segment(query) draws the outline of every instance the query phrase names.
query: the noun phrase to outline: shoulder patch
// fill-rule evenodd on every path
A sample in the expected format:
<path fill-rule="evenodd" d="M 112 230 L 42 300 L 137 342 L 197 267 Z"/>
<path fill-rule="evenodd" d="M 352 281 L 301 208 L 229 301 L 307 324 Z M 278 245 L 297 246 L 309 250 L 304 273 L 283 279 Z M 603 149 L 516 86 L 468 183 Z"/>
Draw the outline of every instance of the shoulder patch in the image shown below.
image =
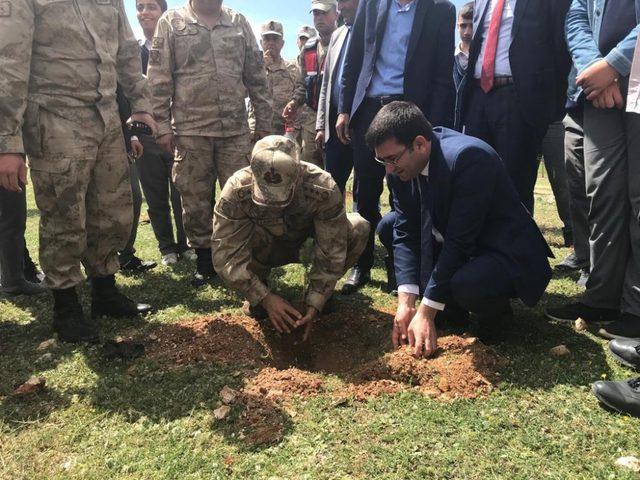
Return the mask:
<path fill-rule="evenodd" d="M 153 37 L 152 42 L 152 48 L 155 49 L 162 49 L 164 45 L 164 38 L 160 37 Z"/>
<path fill-rule="evenodd" d="M 11 15 L 11 3 L 8 1 L 0 1 L 0 17 L 10 17 Z"/>
<path fill-rule="evenodd" d="M 151 49 L 149 52 L 149 64 L 152 65 L 161 65 L 161 53 L 159 50 L 155 49 Z"/>
<path fill-rule="evenodd" d="M 171 19 L 171 25 L 174 30 L 181 31 L 185 29 L 186 27 L 186 23 L 184 19 L 180 17 L 175 17 Z"/>
<path fill-rule="evenodd" d="M 305 183 L 303 186 L 303 189 L 306 196 L 322 201 L 327 201 L 330 197 L 331 190 L 314 184 Z"/>

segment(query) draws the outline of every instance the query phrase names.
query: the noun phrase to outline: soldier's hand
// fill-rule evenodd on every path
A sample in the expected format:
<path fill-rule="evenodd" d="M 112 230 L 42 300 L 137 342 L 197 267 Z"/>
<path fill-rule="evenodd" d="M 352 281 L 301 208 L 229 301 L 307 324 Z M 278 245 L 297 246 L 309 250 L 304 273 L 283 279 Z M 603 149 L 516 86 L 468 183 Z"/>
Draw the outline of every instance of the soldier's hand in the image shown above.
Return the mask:
<path fill-rule="evenodd" d="M 143 112 L 139 112 L 131 115 L 130 120 L 129 118 L 128 123 L 133 122 L 140 122 L 145 124 L 151 128 L 153 136 L 157 131 L 157 124 L 151 115 L 147 113 Z"/>
<path fill-rule="evenodd" d="M 142 144 L 138 139 L 132 138 L 131 141 L 131 152 L 134 158 L 134 159 L 138 159 L 142 156 L 144 152 L 144 148 Z"/>
<path fill-rule="evenodd" d="M 27 168 L 23 156 L 20 154 L 8 153 L 10 154 L 0 154 L 0 187 L 13 192 L 22 192 L 21 184 L 26 185 L 27 183 Z"/>
<path fill-rule="evenodd" d="M 336 129 L 338 138 L 342 143 L 346 145 L 351 143 L 351 139 L 349 131 L 350 118 L 349 114 L 341 113 L 338 117 L 336 124 Z"/>
<path fill-rule="evenodd" d="M 325 135 L 324 131 L 320 130 L 318 130 L 316 135 L 315 142 L 318 150 L 322 150 L 324 149 L 325 141 Z"/>
<path fill-rule="evenodd" d="M 309 306 L 304 317 L 296 322 L 296 328 L 305 327 L 303 341 L 307 341 L 313 328 L 314 324 L 319 312 L 315 307 Z"/>
<path fill-rule="evenodd" d="M 285 107 L 282 114 L 283 117 L 287 123 L 290 123 L 294 121 L 297 115 L 297 111 L 298 109 L 296 104 L 294 100 L 291 100 Z"/>
<path fill-rule="evenodd" d="M 398 298 L 398 306 L 394 320 L 392 334 L 392 341 L 395 348 L 397 348 L 408 343 L 408 328 L 416 312 L 415 304 L 418 296 L 412 294 L 400 292 Z"/>
<path fill-rule="evenodd" d="M 302 315 L 288 302 L 277 295 L 270 293 L 262 300 L 261 305 L 264 307 L 268 314 L 270 321 L 276 330 L 281 333 L 290 333 L 296 326 L 296 322 L 302 318 Z"/>
<path fill-rule="evenodd" d="M 156 139 L 156 143 L 173 157 L 175 152 L 175 138 L 172 133 L 168 133 L 160 136 Z"/>

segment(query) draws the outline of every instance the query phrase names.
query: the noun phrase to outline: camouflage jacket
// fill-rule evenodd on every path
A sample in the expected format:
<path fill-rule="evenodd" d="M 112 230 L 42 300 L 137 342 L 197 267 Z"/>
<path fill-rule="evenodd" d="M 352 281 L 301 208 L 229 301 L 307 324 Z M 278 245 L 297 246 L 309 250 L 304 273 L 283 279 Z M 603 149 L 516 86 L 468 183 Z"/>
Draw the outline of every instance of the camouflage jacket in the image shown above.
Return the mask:
<path fill-rule="evenodd" d="M 285 107 L 291 99 L 296 86 L 299 72 L 296 62 L 290 62 L 282 59 L 279 63 L 272 65 L 266 66 L 266 72 L 273 98 L 273 119 L 271 133 L 279 135 L 284 135 L 284 121 L 282 114 Z"/>
<path fill-rule="evenodd" d="M 117 120 L 116 86 L 119 81 L 134 112 L 151 112 L 145 79 L 142 75 L 139 48 L 125 14 L 122 0 L 73 0 L 66 1 L 44 0 L 1 0 L 0 5 L 0 153 L 24 153 L 23 133 L 23 129 L 38 130 L 37 117 L 40 107 L 80 125 L 88 118 L 94 118 L 96 107 L 106 125 Z"/>
<path fill-rule="evenodd" d="M 268 293 L 268 288 L 249 268 L 252 257 L 253 238 L 259 229 L 281 244 L 302 244 L 306 238 L 314 237 L 313 261 L 309 274 L 309 284 L 305 303 L 321 311 L 343 273 L 347 253 L 349 225 L 341 192 L 328 173 L 311 164 L 302 162 L 303 175 L 292 201 L 285 209 L 274 209 L 257 205 L 252 199 L 253 176 L 250 166 L 240 170 L 227 182 L 214 209 L 213 236 L 213 257 L 215 269 L 229 287 L 236 290 L 254 305 L 263 300 Z"/>
<path fill-rule="evenodd" d="M 165 12 L 158 23 L 149 58 L 148 77 L 150 85 L 154 112 L 160 135 L 174 132 L 179 135 L 230 137 L 248 132 L 247 113 L 245 98 L 248 94 L 256 111 L 256 129 L 268 131 L 272 120 L 272 107 L 261 54 L 251 27 L 245 17 L 224 6 L 218 23 L 212 30 L 199 21 L 189 2 L 183 7 Z"/>

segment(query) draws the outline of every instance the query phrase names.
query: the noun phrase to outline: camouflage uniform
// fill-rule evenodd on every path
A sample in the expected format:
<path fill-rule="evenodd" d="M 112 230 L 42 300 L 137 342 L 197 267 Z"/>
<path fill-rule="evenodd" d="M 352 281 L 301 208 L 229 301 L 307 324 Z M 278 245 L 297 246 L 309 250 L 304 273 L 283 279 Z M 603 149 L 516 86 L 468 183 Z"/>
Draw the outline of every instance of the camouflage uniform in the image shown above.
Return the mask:
<path fill-rule="evenodd" d="M 280 61 L 272 65 L 266 66 L 267 78 L 269 82 L 273 97 L 273 116 L 272 127 L 270 130 L 271 134 L 283 135 L 285 131 L 285 124 L 282 115 L 285 107 L 290 100 L 295 88 L 298 76 L 298 67 L 296 63 L 280 59 Z M 297 120 L 292 127 L 299 129 L 300 125 Z"/>
<path fill-rule="evenodd" d="M 298 147 L 293 141 L 281 136 L 270 136 L 258 142 L 254 148 L 251 166 L 238 171 L 227 183 L 214 210 L 214 265 L 217 272 L 229 287 L 238 291 L 253 305 L 259 304 L 268 294 L 266 280 L 271 268 L 291 263 L 300 263 L 299 252 L 306 239 L 314 238 L 314 255 L 309 277 L 310 282 L 306 296 L 306 304 L 321 311 L 334 289 L 337 280 L 356 262 L 368 239 L 369 224 L 357 214 L 346 214 L 342 194 L 329 174 L 313 165 L 299 160 Z"/>
<path fill-rule="evenodd" d="M 151 88 L 154 111 L 160 134 L 176 133 L 176 153 L 173 174 L 174 182 L 182 196 L 184 213 L 184 226 L 191 245 L 196 248 L 210 248 L 211 220 L 216 178 L 222 187 L 235 171 L 247 165 L 251 146 L 245 99 L 247 91 L 256 111 L 256 131 L 269 131 L 272 119 L 272 108 L 261 55 L 251 28 L 244 16 L 223 6 L 218 25 L 211 29 L 201 23 L 189 3 L 183 7 L 165 12 L 158 23 L 150 52 L 148 76 Z"/>
<path fill-rule="evenodd" d="M 82 281 L 81 260 L 90 276 L 107 277 L 119 269 L 117 251 L 124 247 L 131 228 L 133 210 L 128 175 L 128 163 L 116 103 L 116 78 L 135 112 L 150 112 L 145 83 L 141 70 L 138 45 L 129 26 L 121 0 L 77 0 L 73 1 L 29 0 L 0 1 L 0 136 L 0 153 L 27 153 L 37 205 L 40 211 L 40 260 L 50 287 L 54 289 L 69 289 Z"/>

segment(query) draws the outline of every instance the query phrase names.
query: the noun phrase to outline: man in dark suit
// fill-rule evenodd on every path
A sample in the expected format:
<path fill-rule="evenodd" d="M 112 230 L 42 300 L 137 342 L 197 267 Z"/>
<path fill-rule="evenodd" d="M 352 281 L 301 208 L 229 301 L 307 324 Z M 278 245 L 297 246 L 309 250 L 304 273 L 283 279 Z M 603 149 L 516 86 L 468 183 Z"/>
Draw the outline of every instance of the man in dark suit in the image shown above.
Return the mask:
<path fill-rule="evenodd" d="M 385 165 L 393 195 L 397 218 L 394 228 L 394 255 L 399 297 L 399 305 L 394 322 L 393 341 L 396 346 L 408 341 L 417 357 L 435 353 L 437 336 L 434 323 L 436 314 L 451 304 L 478 315 L 480 325 L 496 322 L 502 324 L 513 317 L 509 299 L 518 297 L 528 306 L 534 306 L 542 296 L 551 277 L 551 270 L 547 258 L 551 253 L 535 223 L 520 201 L 501 159 L 491 147 L 482 141 L 443 127 L 433 129 L 420 110 L 413 104 L 406 102 L 393 102 L 381 110 L 372 123 L 366 137 L 367 143 L 375 150 L 376 160 Z M 415 305 L 422 291 L 424 296 L 417 310 Z"/>
<path fill-rule="evenodd" d="M 462 98 L 462 121 L 465 133 L 482 139 L 495 148 L 505 164 L 522 202 L 532 213 L 534 200 L 533 195 L 538 169 L 537 153 L 549 124 L 562 119 L 570 62 L 564 37 L 564 23 L 570 0 L 476 0 L 474 18 L 474 38 L 471 46 L 468 70 L 468 80 Z"/>
<path fill-rule="evenodd" d="M 368 282 L 373 263 L 375 227 L 381 219 L 379 204 L 385 173 L 383 166 L 375 163 L 373 151 L 365 144 L 365 134 L 372 120 L 381 108 L 392 101 L 402 99 L 412 101 L 438 125 L 452 126 L 455 97 L 452 73 L 456 14 L 453 4 L 446 0 L 361 0 L 353 27 L 342 76 L 336 130 L 338 138 L 345 144 L 353 139 L 355 180 L 353 185 L 357 212 L 370 222 L 372 228 L 368 245 L 343 287 L 343 293 L 349 294 Z"/>

